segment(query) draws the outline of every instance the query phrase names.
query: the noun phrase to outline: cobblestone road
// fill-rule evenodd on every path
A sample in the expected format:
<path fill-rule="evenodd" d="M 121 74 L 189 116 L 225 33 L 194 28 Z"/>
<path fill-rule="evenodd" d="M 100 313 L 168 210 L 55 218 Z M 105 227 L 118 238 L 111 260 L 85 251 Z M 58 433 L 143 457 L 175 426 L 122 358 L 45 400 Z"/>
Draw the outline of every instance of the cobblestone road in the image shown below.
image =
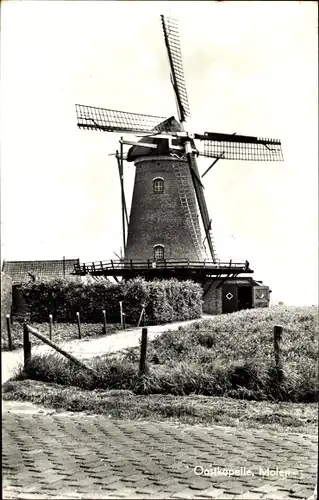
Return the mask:
<path fill-rule="evenodd" d="M 142 498 L 151 499 L 172 498 L 261 499 L 308 498 L 312 495 L 316 481 L 317 461 L 317 436 L 271 433 L 263 431 L 216 427 L 206 428 L 165 423 L 126 421 L 112 421 L 106 417 L 71 413 L 41 412 L 30 404 L 3 402 L 3 498 L 27 499 L 108 498 Z M 218 469 L 228 471 L 241 469 L 241 475 L 229 477 L 218 474 Z M 211 476 L 195 475 L 195 466 L 197 474 L 204 468 L 212 471 Z M 268 468 L 272 471 L 269 475 L 262 476 Z"/>

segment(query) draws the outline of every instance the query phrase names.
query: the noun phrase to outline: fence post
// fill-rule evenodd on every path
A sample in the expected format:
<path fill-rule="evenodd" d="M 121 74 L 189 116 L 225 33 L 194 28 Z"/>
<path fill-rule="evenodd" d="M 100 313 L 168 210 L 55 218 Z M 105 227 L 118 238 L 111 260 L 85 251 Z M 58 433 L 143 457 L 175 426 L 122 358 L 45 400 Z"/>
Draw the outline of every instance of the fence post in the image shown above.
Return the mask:
<path fill-rule="evenodd" d="M 23 329 L 23 340 L 24 360 L 24 368 L 25 370 L 28 363 L 31 359 L 31 343 L 29 337 L 29 333 L 28 326 L 26 322 L 24 322 Z"/>
<path fill-rule="evenodd" d="M 126 320 L 125 305 L 125 301 L 123 301 L 122 308 L 123 325 L 123 330 L 127 329 L 126 328 Z"/>
<path fill-rule="evenodd" d="M 12 344 L 11 327 L 11 323 L 10 316 L 8 313 L 6 316 L 6 321 L 8 337 L 8 347 L 11 352 L 12 350 Z"/>
<path fill-rule="evenodd" d="M 52 340 L 52 336 L 53 324 L 53 318 L 52 314 L 49 314 L 49 336 L 50 340 Z"/>
<path fill-rule="evenodd" d="M 281 347 L 282 333 L 283 329 L 281 326 L 275 325 L 274 328 L 274 351 L 276 367 L 281 368 L 282 366 Z"/>
<path fill-rule="evenodd" d="M 147 341 L 147 335 L 148 329 L 145 327 L 143 327 L 142 330 L 141 346 L 140 359 L 140 366 L 139 368 L 140 374 L 145 374 L 146 364 Z"/>
<path fill-rule="evenodd" d="M 123 328 L 123 310 L 122 303 L 123 305 L 122 301 L 119 302 L 120 306 L 120 319 L 121 325 Z"/>
<path fill-rule="evenodd" d="M 106 334 L 106 310 L 104 310 L 102 311 L 103 315 L 103 322 L 104 334 Z"/>
<path fill-rule="evenodd" d="M 78 338 L 81 339 L 81 331 L 80 318 L 80 314 L 78 311 L 76 314 L 78 329 Z"/>
<path fill-rule="evenodd" d="M 140 317 L 139 318 L 137 327 L 140 327 L 140 324 L 143 316 L 145 312 L 145 304 L 142 304 L 142 310 L 140 314 Z"/>

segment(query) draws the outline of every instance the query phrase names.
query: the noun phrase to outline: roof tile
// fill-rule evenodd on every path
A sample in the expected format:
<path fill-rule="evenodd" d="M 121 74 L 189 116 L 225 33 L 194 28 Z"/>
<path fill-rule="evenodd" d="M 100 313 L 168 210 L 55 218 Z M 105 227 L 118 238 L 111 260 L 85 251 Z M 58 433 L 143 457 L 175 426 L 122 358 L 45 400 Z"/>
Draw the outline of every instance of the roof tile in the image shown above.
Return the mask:
<path fill-rule="evenodd" d="M 34 277 L 49 279 L 58 278 L 62 278 L 66 276 L 70 276 L 74 270 L 74 265 L 78 263 L 80 259 L 67 259 L 63 260 L 52 260 L 30 261 L 4 261 L 2 271 L 4 272 L 12 278 L 14 284 L 18 284 L 32 280 L 30 274 L 36 276 Z"/>

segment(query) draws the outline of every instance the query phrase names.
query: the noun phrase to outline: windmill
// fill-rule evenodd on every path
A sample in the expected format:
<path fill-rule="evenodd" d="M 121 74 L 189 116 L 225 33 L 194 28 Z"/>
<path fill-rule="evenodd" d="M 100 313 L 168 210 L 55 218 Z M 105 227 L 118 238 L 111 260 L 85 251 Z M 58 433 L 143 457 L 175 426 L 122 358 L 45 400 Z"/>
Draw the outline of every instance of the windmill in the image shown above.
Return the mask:
<path fill-rule="evenodd" d="M 137 140 L 121 140 L 121 154 L 116 154 L 121 182 L 122 204 L 122 218 L 123 230 L 127 222 L 128 230 L 127 239 L 124 231 L 125 260 L 151 259 L 164 260 L 164 247 L 168 247 L 168 256 L 165 249 L 165 259 L 191 260 L 198 263 L 209 260 L 214 266 L 218 263 L 212 235 L 211 221 L 205 199 L 203 182 L 198 169 L 197 158 L 201 156 L 214 160 L 202 177 L 220 160 L 275 161 L 283 160 L 280 140 L 241 135 L 210 132 L 199 133 L 189 129 L 190 109 L 185 81 L 179 35 L 178 23 L 175 19 L 161 15 L 161 21 L 170 69 L 170 77 L 176 101 L 178 120 L 173 115 L 169 118 L 80 105 L 76 104 L 77 122 L 78 128 L 85 129 L 135 135 Z M 134 161 L 136 168 L 135 179 L 130 217 L 128 222 L 123 183 L 123 145 L 131 145 L 126 157 L 127 162 Z M 251 272 L 246 264 L 240 272 Z M 203 146 L 202 151 L 196 147 L 199 141 Z M 166 245 L 160 243 L 161 238 L 165 239 Z M 164 197 L 153 196 L 163 192 Z"/>

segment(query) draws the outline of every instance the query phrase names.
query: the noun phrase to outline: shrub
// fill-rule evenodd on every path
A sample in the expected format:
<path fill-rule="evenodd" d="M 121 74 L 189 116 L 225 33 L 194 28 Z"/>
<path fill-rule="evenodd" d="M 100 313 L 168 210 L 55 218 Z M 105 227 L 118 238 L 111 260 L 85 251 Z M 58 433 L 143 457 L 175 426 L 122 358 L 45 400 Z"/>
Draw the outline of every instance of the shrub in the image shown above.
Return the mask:
<path fill-rule="evenodd" d="M 23 294 L 30 311 L 30 321 L 35 322 L 47 322 L 49 314 L 53 314 L 54 322 L 74 322 L 78 310 L 81 315 L 81 321 L 89 323 L 97 323 L 102 321 L 102 309 L 106 310 L 107 319 L 108 323 L 120 323 L 120 317 L 119 302 L 123 300 L 127 323 L 132 324 L 137 324 L 142 308 L 142 304 L 146 305 L 145 314 L 146 324 L 168 323 L 178 320 L 185 320 L 200 317 L 202 310 L 202 288 L 197 284 L 189 280 L 180 282 L 175 279 L 146 281 L 140 277 L 116 284 L 91 282 L 84 282 L 73 280 L 55 280 L 25 283 L 22 287 Z"/>

